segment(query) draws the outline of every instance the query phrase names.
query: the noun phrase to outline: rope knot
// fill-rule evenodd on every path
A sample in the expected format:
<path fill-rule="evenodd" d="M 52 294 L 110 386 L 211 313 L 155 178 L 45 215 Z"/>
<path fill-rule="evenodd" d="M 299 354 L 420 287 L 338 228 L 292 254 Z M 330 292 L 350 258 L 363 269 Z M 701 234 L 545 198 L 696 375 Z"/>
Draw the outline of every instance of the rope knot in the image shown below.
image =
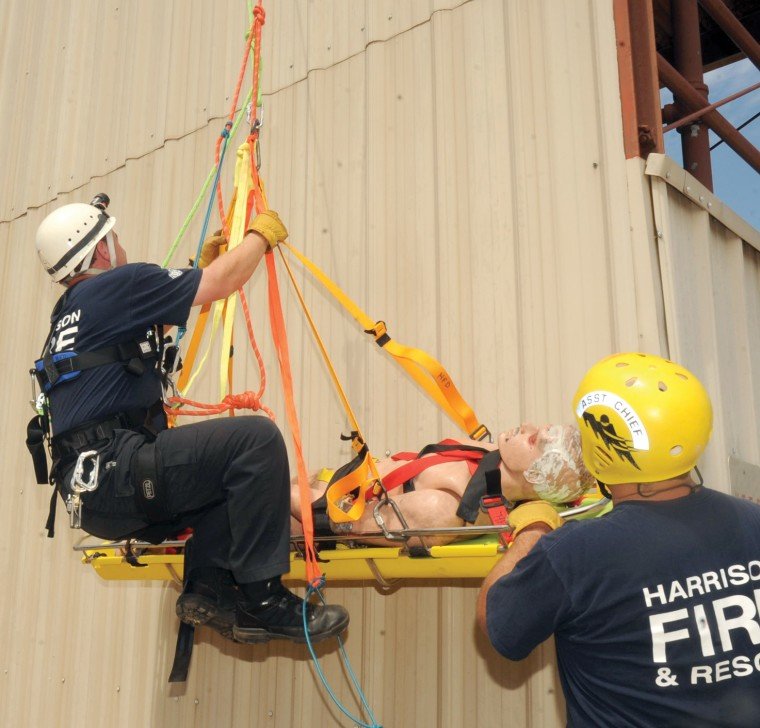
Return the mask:
<path fill-rule="evenodd" d="M 264 8 L 260 5 L 256 5 L 253 10 L 255 19 L 260 25 L 265 25 L 265 16 L 266 14 Z"/>
<path fill-rule="evenodd" d="M 326 583 L 326 579 L 324 575 L 320 574 L 320 575 L 312 579 L 308 584 L 309 589 L 316 591 L 320 590 L 324 587 Z"/>
<path fill-rule="evenodd" d="M 248 409 L 255 411 L 261 409 L 261 403 L 259 398 L 253 391 L 247 391 L 236 395 L 234 394 L 228 395 L 224 398 L 223 403 L 234 409 Z"/>

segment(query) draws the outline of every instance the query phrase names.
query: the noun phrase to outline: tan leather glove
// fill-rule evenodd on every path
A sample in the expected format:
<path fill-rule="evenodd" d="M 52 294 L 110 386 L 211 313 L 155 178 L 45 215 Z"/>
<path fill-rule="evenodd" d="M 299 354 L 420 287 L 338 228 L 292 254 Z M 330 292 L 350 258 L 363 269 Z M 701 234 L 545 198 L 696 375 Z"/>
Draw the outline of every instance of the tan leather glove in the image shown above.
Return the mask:
<path fill-rule="evenodd" d="M 276 212 L 269 210 L 265 210 L 257 215 L 246 232 L 254 231 L 262 235 L 267 241 L 270 247 L 273 248 L 288 237 L 288 232 L 286 228 Z"/>
<path fill-rule="evenodd" d="M 524 502 L 509 513 L 509 523 L 513 530 L 513 536 L 517 536 L 524 528 L 536 523 L 544 523 L 553 530 L 561 526 L 563 522 L 556 510 L 549 504 L 540 500 Z"/>
<path fill-rule="evenodd" d="M 204 268 L 211 264 L 220 254 L 228 243 L 227 238 L 223 235 L 222 230 L 218 230 L 204 241 L 199 258 L 198 265 L 199 268 Z M 195 259 L 191 258 L 189 263 L 192 265 Z"/>

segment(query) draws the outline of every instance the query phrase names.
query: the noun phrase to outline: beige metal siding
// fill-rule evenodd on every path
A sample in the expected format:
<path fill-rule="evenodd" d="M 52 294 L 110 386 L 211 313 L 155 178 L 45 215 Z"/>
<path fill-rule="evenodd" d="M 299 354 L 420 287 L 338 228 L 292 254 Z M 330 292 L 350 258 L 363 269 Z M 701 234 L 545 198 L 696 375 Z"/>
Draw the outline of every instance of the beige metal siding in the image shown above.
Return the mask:
<path fill-rule="evenodd" d="M 730 492 L 728 457 L 732 456 L 757 465 L 760 461 L 758 422 L 760 418 L 760 342 L 756 324 L 760 301 L 760 233 L 728 209 L 697 181 L 664 156 L 652 156 L 648 162 L 647 173 L 651 175 L 654 217 L 661 264 L 667 328 L 671 357 L 688 365 L 702 379 L 715 403 L 714 431 L 703 469 L 706 483 L 719 490 Z"/>
<path fill-rule="evenodd" d="M 582 371 L 597 358 L 618 349 L 670 350 L 703 375 L 720 405 L 729 396 L 743 424 L 722 415 L 706 472 L 717 477 L 727 446 L 756 463 L 758 397 L 738 399 L 730 364 L 737 361 L 742 381 L 756 393 L 760 342 L 747 323 L 760 315 L 757 253 L 699 210 L 699 222 L 677 192 L 645 176 L 640 161 L 624 162 L 611 3 L 511 0 L 343 2 L 272 0 L 264 29 L 264 174 L 271 204 L 288 224 L 293 242 L 327 271 L 370 315 L 387 320 L 392 336 L 438 356 L 481 417 L 496 432 L 523 419 L 570 421 L 570 401 Z M 247 18 L 244 2 L 38 2 L 10 0 L 0 32 L 0 167 L 1 355 L 7 384 L 0 419 L 0 456 L 6 475 L 0 516 L 0 726 L 260 726 L 351 725 L 328 705 L 303 648 L 289 645 L 238 647 L 201 631 L 187 686 L 165 684 L 174 644 L 175 586 L 104 582 L 77 562 L 62 508 L 54 543 L 43 536 L 49 490 L 36 486 L 23 442 L 30 394 L 25 372 L 38 352 L 57 291 L 46 279 L 31 246 L 37 224 L 56 206 L 107 191 L 130 259 L 161 261 L 208 171 L 236 78 Z M 388 727 L 559 726 L 564 712 L 550 642 L 518 665 L 497 657 L 474 625 L 475 583 L 403 585 L 386 596 L 370 584 L 328 588 L 328 597 L 352 611 L 347 649 L 381 723 Z M 416 446 L 455 430 L 295 264 L 295 271 L 374 452 Z M 350 456 L 337 435 L 349 427 L 280 268 L 306 455 L 311 467 L 339 464 Z M 671 232 L 674 263 L 661 276 L 654 232 L 663 214 L 674 231 L 701 225 L 693 273 L 704 286 L 697 319 L 679 273 L 685 237 Z M 246 289 L 268 374 L 267 403 L 285 420 L 266 312 L 266 280 L 261 270 Z M 318 648 L 338 695 L 358 711 L 332 646 Z M 238 355 L 235 390 L 259 387 L 254 357 Z M 192 394 L 209 402 L 217 396 L 213 365 Z M 175 260 L 179 266 L 196 245 L 201 222 L 196 220 Z M 726 301 L 709 303 L 721 286 L 732 291 Z M 740 319 L 736 338 L 721 322 Z M 236 337 L 239 353 L 245 349 L 242 323 Z M 713 363 L 727 341 L 736 347 Z M 229 199 L 231 161 L 223 185 Z M 716 240 L 729 254 L 717 259 Z"/>

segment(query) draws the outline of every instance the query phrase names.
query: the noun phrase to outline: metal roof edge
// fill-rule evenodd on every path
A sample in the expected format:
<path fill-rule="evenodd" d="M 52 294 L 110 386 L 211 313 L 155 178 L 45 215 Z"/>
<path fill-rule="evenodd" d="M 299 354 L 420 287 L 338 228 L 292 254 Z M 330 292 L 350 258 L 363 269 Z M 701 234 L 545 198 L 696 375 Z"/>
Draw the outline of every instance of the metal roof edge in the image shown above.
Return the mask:
<path fill-rule="evenodd" d="M 652 153 L 647 157 L 645 169 L 647 175 L 659 177 L 667 183 L 677 189 L 695 204 L 701 207 L 712 216 L 758 251 L 760 253 L 760 232 L 725 203 L 706 188 L 674 160 L 666 155 L 657 153 Z"/>

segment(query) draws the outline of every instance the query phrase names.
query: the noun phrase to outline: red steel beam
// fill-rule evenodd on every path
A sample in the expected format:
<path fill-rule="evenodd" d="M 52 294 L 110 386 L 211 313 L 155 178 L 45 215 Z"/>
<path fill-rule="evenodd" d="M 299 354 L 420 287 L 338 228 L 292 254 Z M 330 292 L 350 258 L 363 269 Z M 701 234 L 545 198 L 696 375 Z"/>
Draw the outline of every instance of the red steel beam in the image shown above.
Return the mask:
<path fill-rule="evenodd" d="M 651 152 L 663 153 L 664 149 L 658 73 L 656 62 L 656 50 L 653 7 L 651 0 L 628 0 L 627 9 L 630 42 L 631 46 L 636 118 L 639 148 L 639 156 L 645 158 Z"/>
<path fill-rule="evenodd" d="M 698 0 L 702 6 L 738 47 L 742 50 L 758 69 L 760 69 L 760 44 L 742 24 L 725 4 L 722 0 Z"/>
<path fill-rule="evenodd" d="M 704 82 L 698 7 L 697 0 L 671 0 L 671 14 L 673 26 L 673 44 L 675 68 L 689 84 L 702 98 L 701 107 L 708 104 L 708 88 Z M 683 166 L 688 171 L 709 190 L 713 191 L 711 162 L 707 127 L 699 122 L 679 128 L 683 157 Z M 675 93 L 675 102 L 681 116 L 691 108 L 682 106 L 680 95 Z"/>
<path fill-rule="evenodd" d="M 731 147 L 735 152 L 760 174 L 760 151 L 745 138 L 740 132 L 717 111 L 713 110 L 704 114 L 703 121 Z M 662 55 L 657 53 L 657 65 L 660 77 L 673 92 L 678 95 L 680 100 L 685 106 L 694 111 L 704 108 L 704 98 Z"/>
<path fill-rule="evenodd" d="M 700 117 L 706 113 L 741 97 L 753 91 L 760 89 L 760 82 L 757 83 L 727 97 L 717 102 L 713 103 L 674 122 L 663 128 L 663 133 L 666 133 Z"/>
<path fill-rule="evenodd" d="M 636 91 L 634 78 L 630 22 L 628 7 L 628 0 L 613 0 L 613 10 L 616 38 L 623 133 L 625 159 L 630 159 L 641 155 L 639 147 L 639 137 L 636 106 Z"/>

